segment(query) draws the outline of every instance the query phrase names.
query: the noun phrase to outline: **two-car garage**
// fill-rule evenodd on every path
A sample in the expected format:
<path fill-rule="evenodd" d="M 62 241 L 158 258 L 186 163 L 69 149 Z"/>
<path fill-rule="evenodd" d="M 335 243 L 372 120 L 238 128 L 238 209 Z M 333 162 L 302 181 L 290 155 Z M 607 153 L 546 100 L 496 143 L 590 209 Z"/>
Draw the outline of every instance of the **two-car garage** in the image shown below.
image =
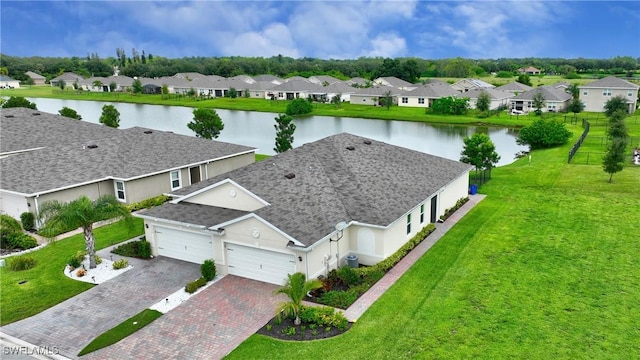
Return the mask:
<path fill-rule="evenodd" d="M 224 246 L 225 255 L 224 260 L 227 264 L 228 274 L 254 279 L 260 281 L 281 285 L 287 280 L 287 275 L 296 272 L 296 263 L 294 255 L 227 242 Z M 211 235 L 192 232 L 165 227 L 155 227 L 155 240 L 157 244 L 158 255 L 190 262 L 201 264 L 208 259 L 221 259 L 216 256 L 216 242 L 220 241 Z"/>

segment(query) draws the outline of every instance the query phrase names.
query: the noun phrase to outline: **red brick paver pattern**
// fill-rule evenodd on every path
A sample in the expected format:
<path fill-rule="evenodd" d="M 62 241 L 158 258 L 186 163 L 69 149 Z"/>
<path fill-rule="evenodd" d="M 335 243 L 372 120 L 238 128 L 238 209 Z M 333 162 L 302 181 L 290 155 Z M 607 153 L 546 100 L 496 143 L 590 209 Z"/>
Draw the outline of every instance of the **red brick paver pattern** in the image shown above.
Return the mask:
<path fill-rule="evenodd" d="M 113 345 L 83 357 L 87 359 L 221 359 L 268 322 L 274 315 L 278 303 L 287 299 L 282 295 L 274 296 L 274 292 L 278 286 L 231 275 L 228 275 L 189 299 L 187 302 L 170 311 L 139 331 Z"/>
<path fill-rule="evenodd" d="M 486 197 L 484 195 L 477 194 L 468 196 L 470 200 L 453 214 L 443 223 L 436 223 L 436 230 L 432 233 L 406 256 L 379 281 L 344 312 L 345 317 L 351 321 L 357 321 L 372 304 L 388 289 L 426 252 L 449 230 L 479 202 Z"/>

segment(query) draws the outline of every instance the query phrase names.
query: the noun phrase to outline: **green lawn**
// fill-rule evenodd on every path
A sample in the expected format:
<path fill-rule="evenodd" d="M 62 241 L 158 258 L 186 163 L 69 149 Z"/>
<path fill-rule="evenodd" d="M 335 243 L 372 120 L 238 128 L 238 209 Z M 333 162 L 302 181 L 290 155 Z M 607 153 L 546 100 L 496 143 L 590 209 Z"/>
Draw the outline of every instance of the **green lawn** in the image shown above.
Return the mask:
<path fill-rule="evenodd" d="M 114 344 L 141 329 L 163 315 L 160 311 L 146 309 L 141 312 L 126 320 L 115 327 L 100 335 L 93 340 L 83 349 L 79 352 L 78 356 L 84 355 Z"/>
<path fill-rule="evenodd" d="M 561 148 L 534 152 L 530 166 L 526 158 L 493 171 L 493 179 L 480 190 L 488 196 L 426 254 L 364 314 L 351 330 L 339 337 L 321 341 L 303 343 L 278 341 L 261 335 L 253 335 L 229 355 L 228 359 L 290 358 L 321 359 L 340 357 L 346 359 L 392 359 L 409 358 L 454 359 L 464 358 L 555 359 L 640 358 L 640 247 L 638 243 L 638 219 L 640 215 L 640 167 L 628 167 L 614 176 L 614 183 L 610 184 L 600 165 L 578 165 L 565 163 L 570 144 Z M 640 127 L 631 134 L 640 135 Z"/>
<path fill-rule="evenodd" d="M 82 233 L 68 238 L 52 243 L 40 250 L 27 254 L 37 259 L 37 266 L 30 270 L 14 272 L 5 267 L 0 268 L 0 324 L 5 325 L 34 315 L 90 288 L 95 285 L 70 279 L 63 274 L 66 264 L 70 257 L 80 250 L 84 249 L 84 239 Z M 142 219 L 134 218 L 129 227 L 122 221 L 94 229 L 96 244 L 98 250 L 143 234 L 144 232 Z M 23 280 L 28 280 L 23 285 L 17 283 Z M 8 258 L 6 262 L 10 262 L 12 258 Z"/>

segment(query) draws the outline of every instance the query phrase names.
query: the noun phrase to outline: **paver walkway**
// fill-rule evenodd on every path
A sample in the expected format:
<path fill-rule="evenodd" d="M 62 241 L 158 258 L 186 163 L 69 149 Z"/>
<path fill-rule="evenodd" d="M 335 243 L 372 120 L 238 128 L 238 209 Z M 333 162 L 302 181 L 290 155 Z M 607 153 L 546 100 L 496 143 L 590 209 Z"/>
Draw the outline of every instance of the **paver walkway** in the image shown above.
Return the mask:
<path fill-rule="evenodd" d="M 149 261 L 128 258 L 129 262 L 134 268 L 118 276 L 34 316 L 2 327 L 2 332 L 35 345 L 45 347 L 57 347 L 62 355 L 69 358 L 77 358 L 78 352 L 97 336 L 112 328 L 125 320 L 156 303 L 200 276 L 199 265 L 167 258 L 160 257 Z M 100 256 L 108 258 L 110 254 L 99 251 Z M 114 259 L 121 258 L 114 254 Z"/>
<path fill-rule="evenodd" d="M 443 223 L 436 223 L 436 230 L 417 246 L 397 264 L 379 281 L 344 312 L 345 317 L 351 321 L 355 321 L 389 288 L 427 251 L 450 229 L 463 217 L 479 202 L 485 198 L 485 195 L 478 194 L 469 196 L 469 201 L 460 208 Z"/>
<path fill-rule="evenodd" d="M 215 283 L 189 299 L 188 301 L 167 313 L 134 334 L 111 346 L 83 356 L 84 359 L 221 359 L 258 330 L 273 317 L 278 303 L 287 299 L 284 295 L 272 295 L 279 286 L 231 275 L 227 275 Z"/>

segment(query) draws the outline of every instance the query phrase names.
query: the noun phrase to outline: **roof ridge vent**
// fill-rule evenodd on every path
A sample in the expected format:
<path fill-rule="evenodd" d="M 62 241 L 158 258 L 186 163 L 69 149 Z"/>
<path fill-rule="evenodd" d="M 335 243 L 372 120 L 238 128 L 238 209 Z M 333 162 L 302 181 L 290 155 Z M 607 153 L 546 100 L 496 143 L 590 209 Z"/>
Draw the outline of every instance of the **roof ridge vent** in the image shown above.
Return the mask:
<path fill-rule="evenodd" d="M 14 115 L 10 114 L 4 116 L 7 118 L 14 118 Z"/>
<path fill-rule="evenodd" d="M 295 178 L 295 174 L 293 173 L 289 173 L 284 175 L 286 177 L 284 178 L 291 179 Z"/>
<path fill-rule="evenodd" d="M 145 129 L 144 134 L 151 134 L 154 132 L 151 130 L 146 130 Z"/>
<path fill-rule="evenodd" d="M 39 112 L 35 112 L 33 113 L 32 114 L 32 115 L 37 116 L 41 115 L 41 113 Z"/>
<path fill-rule="evenodd" d="M 94 144 L 87 145 L 87 148 L 92 149 L 94 149 L 98 147 L 99 146 L 95 144 Z"/>
<path fill-rule="evenodd" d="M 350 145 L 351 146 L 347 146 L 346 149 L 351 151 L 355 150 L 355 147 Z"/>
<path fill-rule="evenodd" d="M 364 140 L 363 143 L 367 145 L 371 145 L 372 142 L 369 140 Z"/>

